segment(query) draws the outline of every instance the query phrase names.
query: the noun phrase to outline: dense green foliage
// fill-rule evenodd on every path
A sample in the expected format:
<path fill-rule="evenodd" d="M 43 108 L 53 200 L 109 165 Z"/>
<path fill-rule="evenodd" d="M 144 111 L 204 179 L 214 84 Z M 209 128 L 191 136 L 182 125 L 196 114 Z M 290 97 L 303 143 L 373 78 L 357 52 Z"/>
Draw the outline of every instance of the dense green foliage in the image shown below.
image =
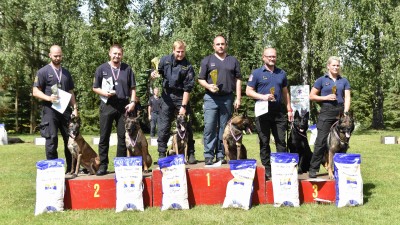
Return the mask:
<path fill-rule="evenodd" d="M 40 118 L 40 105 L 30 94 L 33 79 L 37 70 L 48 62 L 48 50 L 51 45 L 58 44 L 62 46 L 64 54 L 63 66 L 71 71 L 75 81 L 77 97 L 85 132 L 98 132 L 98 109 L 99 99 L 91 89 L 94 72 L 97 66 L 108 60 L 108 47 L 115 42 L 124 45 L 124 61 L 131 65 L 137 75 L 138 91 L 142 104 L 146 106 L 149 93 L 148 71 L 151 67 L 150 60 L 155 57 L 170 54 L 173 40 L 182 39 L 187 43 L 187 57 L 198 72 L 201 59 L 212 52 L 212 39 L 217 34 L 224 34 L 229 44 L 228 52 L 240 60 L 243 76 L 243 94 L 250 71 L 260 66 L 262 50 L 266 45 L 276 47 L 278 51 L 278 66 L 288 72 L 290 85 L 311 84 L 325 72 L 327 57 L 338 54 L 343 60 L 343 75 L 349 78 L 352 86 L 352 106 L 358 122 L 364 127 L 380 129 L 400 127 L 400 112 L 398 108 L 400 101 L 399 75 L 400 31 L 400 6 L 399 1 L 391 0 L 376 1 L 370 0 L 359 1 L 353 0 L 304 0 L 300 1 L 288 0 L 270 1 L 252 0 L 201 0 L 197 1 L 181 0 L 64 0 L 57 1 L 45 0 L 2 0 L 0 4 L 0 122 L 5 124 L 9 132 L 32 132 Z M 201 130 L 203 124 L 202 101 L 204 90 L 197 84 L 191 96 L 191 103 L 194 108 L 194 124 L 196 130 Z M 252 112 L 253 102 L 244 96 L 241 111 Z M 314 121 L 318 108 L 313 103 L 312 112 Z"/>

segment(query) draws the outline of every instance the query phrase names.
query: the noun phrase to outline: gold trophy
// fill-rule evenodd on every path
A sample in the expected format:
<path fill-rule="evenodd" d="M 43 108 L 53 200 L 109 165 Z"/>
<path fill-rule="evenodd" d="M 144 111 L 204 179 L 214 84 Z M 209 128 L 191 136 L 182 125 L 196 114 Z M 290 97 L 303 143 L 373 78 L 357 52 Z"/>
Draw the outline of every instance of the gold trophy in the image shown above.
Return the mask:
<path fill-rule="evenodd" d="M 336 94 L 336 93 L 337 88 L 335 84 L 332 88 L 332 94 Z"/>
<path fill-rule="evenodd" d="M 158 67 L 160 60 L 158 57 L 156 57 L 152 59 L 151 62 L 152 66 L 156 72 L 156 77 L 160 77 L 158 70 Z"/>
<path fill-rule="evenodd" d="M 275 99 L 274 93 L 275 95 L 275 87 L 271 87 L 270 90 L 270 94 L 274 96 Z M 270 101 L 272 101 L 272 102 L 277 100 L 274 100 L 276 99 Z"/>
<path fill-rule="evenodd" d="M 212 80 L 214 92 L 218 92 L 219 90 L 219 89 L 216 84 L 217 84 L 218 76 L 218 71 L 216 68 L 214 71 L 213 69 L 210 73 L 210 76 Z"/>

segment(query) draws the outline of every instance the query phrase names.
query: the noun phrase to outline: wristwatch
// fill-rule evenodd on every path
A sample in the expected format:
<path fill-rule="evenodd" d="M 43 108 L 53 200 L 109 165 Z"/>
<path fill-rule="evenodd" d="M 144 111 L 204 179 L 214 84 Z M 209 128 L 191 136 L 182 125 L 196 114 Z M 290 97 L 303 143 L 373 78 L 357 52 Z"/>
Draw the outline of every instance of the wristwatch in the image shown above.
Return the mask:
<path fill-rule="evenodd" d="M 186 109 L 186 106 L 188 105 L 181 105 L 182 108 Z"/>

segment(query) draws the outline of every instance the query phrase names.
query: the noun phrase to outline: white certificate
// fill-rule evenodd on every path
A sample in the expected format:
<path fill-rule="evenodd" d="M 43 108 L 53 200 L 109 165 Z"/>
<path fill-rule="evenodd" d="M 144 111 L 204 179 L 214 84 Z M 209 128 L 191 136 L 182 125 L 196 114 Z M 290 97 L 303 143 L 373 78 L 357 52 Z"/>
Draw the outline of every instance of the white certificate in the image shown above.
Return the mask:
<path fill-rule="evenodd" d="M 268 101 L 260 100 L 255 103 L 255 116 L 257 117 L 262 115 L 268 113 Z"/>
<path fill-rule="evenodd" d="M 112 91 L 114 86 L 113 82 L 112 77 L 110 77 L 107 79 L 103 78 L 102 82 L 102 86 L 101 89 L 106 91 L 108 92 Z M 108 98 L 104 96 L 102 96 L 100 95 L 101 100 L 105 103 L 107 103 Z"/>
<path fill-rule="evenodd" d="M 72 94 L 61 89 L 58 89 L 58 95 L 59 99 L 58 103 L 54 103 L 52 104 L 52 108 L 56 110 L 62 114 L 63 114 L 66 109 L 68 106 L 69 105 Z"/>

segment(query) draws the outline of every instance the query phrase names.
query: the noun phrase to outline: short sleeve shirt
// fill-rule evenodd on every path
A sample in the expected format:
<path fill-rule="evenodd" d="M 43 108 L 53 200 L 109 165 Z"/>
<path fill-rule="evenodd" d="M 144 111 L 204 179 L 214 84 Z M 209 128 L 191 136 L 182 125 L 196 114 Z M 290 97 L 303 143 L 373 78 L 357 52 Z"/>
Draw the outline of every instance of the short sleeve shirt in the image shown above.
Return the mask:
<path fill-rule="evenodd" d="M 208 84 L 213 84 L 212 77 L 211 79 L 210 73 L 215 70 L 217 75 L 217 80 L 216 84 L 219 88 L 219 92 L 215 95 L 224 95 L 230 94 L 236 91 L 236 79 L 241 79 L 242 77 L 240 69 L 240 65 L 238 61 L 235 57 L 228 55 L 222 60 L 218 59 L 214 54 L 206 57 L 201 61 L 201 66 L 199 75 L 198 80 L 206 80 Z M 214 95 L 214 94 L 206 90 L 208 94 Z"/>
<path fill-rule="evenodd" d="M 170 54 L 165 56 L 161 58 L 159 65 L 158 72 L 162 75 L 163 79 L 163 88 L 182 91 L 187 92 L 191 92 L 194 86 L 194 79 L 195 75 L 194 70 L 190 62 L 185 58 L 179 61 L 175 59 L 174 54 Z"/>
<path fill-rule="evenodd" d="M 267 70 L 264 65 L 257 69 L 253 70 L 251 74 L 247 83 L 247 86 L 254 88 L 257 93 L 264 94 L 271 94 L 271 88 L 275 88 L 274 95 L 276 101 L 272 102 L 269 102 L 269 109 L 274 109 L 278 110 L 283 102 L 282 95 L 282 89 L 288 86 L 287 75 L 285 71 L 279 68 L 275 67 L 273 72 Z"/>
<path fill-rule="evenodd" d="M 149 105 L 151 108 L 152 112 L 157 113 L 159 113 L 161 109 L 161 99 L 160 97 L 156 99 L 154 96 L 151 96 L 149 100 Z"/>
<path fill-rule="evenodd" d="M 119 74 L 119 77 L 117 68 L 112 71 L 112 66 L 108 63 L 104 63 L 97 68 L 94 77 L 93 88 L 102 88 L 102 82 L 111 77 L 114 85 L 114 89 L 116 92 L 116 97 L 119 99 L 128 99 L 131 95 L 131 89 L 136 86 L 134 73 L 130 66 L 124 63 L 121 63 Z M 114 71 L 114 76 L 113 74 Z"/>
<path fill-rule="evenodd" d="M 33 87 L 38 87 L 45 94 L 49 96 L 52 94 L 51 87 L 56 84 L 57 84 L 59 88 L 67 92 L 74 89 L 74 83 L 71 75 L 68 70 L 62 67 L 61 66 L 61 71 L 53 68 L 50 64 L 47 64 L 47 65 L 38 70 L 33 85 Z M 47 104 L 49 105 L 53 104 L 51 102 L 43 101 L 43 104 Z M 60 77 L 60 72 L 61 72 L 61 76 Z"/>
<path fill-rule="evenodd" d="M 330 94 L 332 94 L 332 90 L 333 86 L 336 86 L 336 98 L 337 98 L 335 102 L 331 101 L 323 101 L 322 104 L 336 104 L 334 103 L 343 104 L 344 102 L 344 92 L 345 90 L 349 90 L 351 89 L 349 81 L 345 78 L 340 75 L 339 74 L 335 82 L 332 78 L 330 78 L 328 74 L 324 74 L 324 75 L 318 78 L 315 82 L 313 87 L 319 90 L 321 96 L 326 96 Z"/>

